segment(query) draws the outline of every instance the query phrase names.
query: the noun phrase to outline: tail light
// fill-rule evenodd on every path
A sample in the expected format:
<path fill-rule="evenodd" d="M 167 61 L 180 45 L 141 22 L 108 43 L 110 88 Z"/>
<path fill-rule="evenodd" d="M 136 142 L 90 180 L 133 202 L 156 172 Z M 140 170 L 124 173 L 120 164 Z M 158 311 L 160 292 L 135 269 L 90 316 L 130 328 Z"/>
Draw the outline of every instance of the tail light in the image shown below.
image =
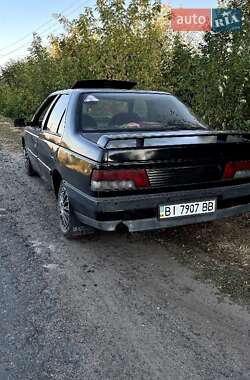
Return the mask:
<path fill-rule="evenodd" d="M 250 161 L 239 161 L 237 162 L 228 162 L 225 167 L 224 172 L 224 179 L 235 179 L 246 178 L 250 177 Z"/>
<path fill-rule="evenodd" d="M 118 170 L 93 170 L 91 180 L 91 191 L 121 191 L 141 189 L 146 188 L 150 186 L 149 180 L 145 169 L 135 169 L 129 170 L 131 169 L 125 170 L 122 169 Z"/>

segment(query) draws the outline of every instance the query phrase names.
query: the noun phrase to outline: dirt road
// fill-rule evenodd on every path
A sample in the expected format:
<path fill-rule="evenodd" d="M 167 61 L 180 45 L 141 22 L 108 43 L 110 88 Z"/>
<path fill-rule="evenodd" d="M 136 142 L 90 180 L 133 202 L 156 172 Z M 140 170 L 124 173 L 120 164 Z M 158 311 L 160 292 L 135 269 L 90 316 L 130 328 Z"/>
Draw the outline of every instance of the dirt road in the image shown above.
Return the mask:
<path fill-rule="evenodd" d="M 240 243 L 245 253 L 244 260 L 248 257 L 250 227 L 248 217 L 238 219 L 237 227 L 233 228 L 229 221 L 149 234 L 99 233 L 91 238 L 69 242 L 61 236 L 58 226 L 53 193 L 46 190 L 40 178 L 29 178 L 25 176 L 20 152 L 10 151 L 5 142 L 0 148 L 0 330 L 0 379 L 44 380 L 49 379 L 65 380 L 104 379 L 250 379 L 250 316 L 247 307 L 222 296 L 214 284 L 223 288 L 224 281 L 213 276 L 197 280 L 201 266 L 207 261 L 221 276 L 227 261 L 220 262 L 217 256 L 221 251 L 225 257 L 226 242 L 232 242 L 227 253 L 232 256 L 234 272 L 238 264 L 233 254 Z M 223 231 L 223 235 L 212 242 L 213 231 Z M 189 255 L 198 258 L 192 265 L 185 259 Z M 247 282 L 247 272 L 241 268 L 242 278 Z M 246 292 L 247 286 L 239 294 Z"/>

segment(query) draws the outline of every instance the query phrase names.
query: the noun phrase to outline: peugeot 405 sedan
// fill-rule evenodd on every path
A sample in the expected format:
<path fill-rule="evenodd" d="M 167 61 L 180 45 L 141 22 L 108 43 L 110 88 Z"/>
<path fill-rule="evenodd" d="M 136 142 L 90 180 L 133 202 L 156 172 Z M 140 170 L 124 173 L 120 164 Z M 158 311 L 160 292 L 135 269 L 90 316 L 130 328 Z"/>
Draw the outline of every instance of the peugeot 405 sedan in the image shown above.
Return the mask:
<path fill-rule="evenodd" d="M 15 125 L 26 126 L 22 140 L 27 174 L 31 176 L 37 174 L 45 180 L 53 189 L 57 198 L 60 227 L 64 235 L 69 238 L 86 234 L 96 229 L 112 231 L 125 226 L 129 231 L 144 231 L 209 221 L 236 215 L 250 210 L 250 133 L 230 131 L 215 131 L 205 125 L 179 100 L 170 93 L 134 90 L 136 83 L 124 81 L 78 81 L 73 88 L 53 93 L 43 103 L 29 124 L 18 118 Z"/>

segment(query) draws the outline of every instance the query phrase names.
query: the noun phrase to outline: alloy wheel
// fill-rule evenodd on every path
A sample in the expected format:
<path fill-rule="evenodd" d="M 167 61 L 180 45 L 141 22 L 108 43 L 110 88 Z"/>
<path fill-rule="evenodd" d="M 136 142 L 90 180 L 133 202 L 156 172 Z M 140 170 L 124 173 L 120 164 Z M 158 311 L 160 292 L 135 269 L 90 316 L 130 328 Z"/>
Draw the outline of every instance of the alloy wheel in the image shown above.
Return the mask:
<path fill-rule="evenodd" d="M 60 219 L 63 229 L 66 230 L 68 229 L 70 218 L 70 208 L 68 195 L 65 187 L 62 187 L 62 189 L 59 195 L 59 207 Z"/>

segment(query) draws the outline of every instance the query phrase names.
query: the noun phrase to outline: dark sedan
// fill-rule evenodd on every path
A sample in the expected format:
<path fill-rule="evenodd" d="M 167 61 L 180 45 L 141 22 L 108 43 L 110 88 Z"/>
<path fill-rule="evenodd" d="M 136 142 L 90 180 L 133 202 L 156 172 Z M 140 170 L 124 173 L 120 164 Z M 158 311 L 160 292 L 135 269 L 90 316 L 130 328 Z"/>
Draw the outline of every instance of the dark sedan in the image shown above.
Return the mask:
<path fill-rule="evenodd" d="M 250 134 L 242 132 L 213 131 L 201 122 L 182 102 L 172 95 L 164 92 L 142 91 L 133 89 L 136 83 L 120 81 L 79 81 L 72 89 L 55 92 L 46 99 L 34 116 L 32 122 L 27 123 L 22 141 L 27 171 L 29 175 L 38 174 L 53 188 L 58 201 L 60 226 L 64 235 L 69 238 L 88 233 L 95 229 L 112 231 L 124 226 L 130 231 L 150 230 L 214 220 L 220 218 L 236 215 L 250 210 L 250 155 L 249 144 Z M 16 124 L 23 125 L 23 121 L 19 120 Z"/>

